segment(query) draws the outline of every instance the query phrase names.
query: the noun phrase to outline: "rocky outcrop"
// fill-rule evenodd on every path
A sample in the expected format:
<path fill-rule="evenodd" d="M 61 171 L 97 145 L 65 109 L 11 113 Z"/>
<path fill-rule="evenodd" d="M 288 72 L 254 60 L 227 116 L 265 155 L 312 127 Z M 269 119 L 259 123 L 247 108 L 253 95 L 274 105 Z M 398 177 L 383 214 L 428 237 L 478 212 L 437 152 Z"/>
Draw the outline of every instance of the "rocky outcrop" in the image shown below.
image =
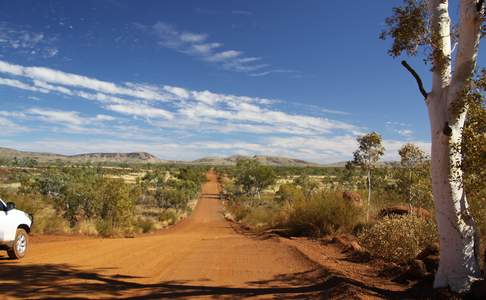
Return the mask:
<path fill-rule="evenodd" d="M 343 199 L 347 202 L 346 203 L 361 207 L 362 205 L 363 207 L 363 201 L 359 193 L 350 191 L 344 191 L 342 195 Z"/>

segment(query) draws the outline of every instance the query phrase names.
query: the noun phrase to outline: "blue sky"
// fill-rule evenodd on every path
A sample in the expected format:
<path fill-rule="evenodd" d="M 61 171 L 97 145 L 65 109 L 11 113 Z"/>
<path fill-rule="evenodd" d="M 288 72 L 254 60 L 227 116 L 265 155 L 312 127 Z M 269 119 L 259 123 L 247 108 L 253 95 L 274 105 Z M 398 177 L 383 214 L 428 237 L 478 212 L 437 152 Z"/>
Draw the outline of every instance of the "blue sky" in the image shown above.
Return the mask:
<path fill-rule="evenodd" d="M 357 135 L 374 130 L 383 134 L 387 151 L 384 159 L 397 159 L 397 148 L 406 142 L 415 142 L 428 151 L 429 137 L 426 109 L 413 79 L 400 65 L 400 60 L 387 56 L 388 42 L 377 38 L 384 27 L 384 20 L 401 1 L 368 1 L 364 7 L 361 1 L 316 0 L 296 1 L 114 1 L 1 1 L 0 8 L 0 146 L 26 150 L 62 153 L 147 151 L 163 159 L 194 159 L 202 157 L 237 154 L 289 156 L 319 162 L 331 162 L 351 159 Z M 430 87 L 430 72 L 420 58 L 409 59 Z"/>

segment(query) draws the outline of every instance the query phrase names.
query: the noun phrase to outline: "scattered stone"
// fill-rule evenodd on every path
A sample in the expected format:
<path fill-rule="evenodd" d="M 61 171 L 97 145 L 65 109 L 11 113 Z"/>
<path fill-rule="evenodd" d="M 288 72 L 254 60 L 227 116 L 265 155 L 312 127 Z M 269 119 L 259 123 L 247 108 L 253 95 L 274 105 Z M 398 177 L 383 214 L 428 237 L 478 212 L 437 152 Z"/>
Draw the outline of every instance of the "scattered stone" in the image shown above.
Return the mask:
<path fill-rule="evenodd" d="M 391 216 L 395 215 L 400 216 L 406 215 L 411 213 L 416 215 L 420 217 L 428 219 L 432 217 L 431 213 L 427 210 L 423 208 L 418 207 L 411 207 L 407 205 L 396 205 L 388 207 L 382 209 L 379 214 L 379 217 L 382 218 L 386 216 Z"/>
<path fill-rule="evenodd" d="M 344 200 L 348 203 L 359 207 L 363 206 L 363 201 L 359 193 L 350 191 L 344 191 L 342 196 Z"/>

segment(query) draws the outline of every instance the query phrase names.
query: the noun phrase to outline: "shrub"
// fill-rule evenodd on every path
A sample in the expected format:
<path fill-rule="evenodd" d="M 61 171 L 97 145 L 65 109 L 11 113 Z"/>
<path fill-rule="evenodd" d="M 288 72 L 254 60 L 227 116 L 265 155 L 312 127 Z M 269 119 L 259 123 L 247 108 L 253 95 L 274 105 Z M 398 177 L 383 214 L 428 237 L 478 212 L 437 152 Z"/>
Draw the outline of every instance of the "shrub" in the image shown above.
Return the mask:
<path fill-rule="evenodd" d="M 77 223 L 76 224 L 73 230 L 76 234 L 78 234 L 90 236 L 94 236 L 98 235 L 98 231 L 97 229 L 96 222 L 93 220 L 82 220 Z"/>
<path fill-rule="evenodd" d="M 172 208 L 170 208 L 165 210 L 160 214 L 159 220 L 162 222 L 167 222 L 167 225 L 172 225 L 176 223 L 178 220 L 179 216 L 178 211 Z"/>
<path fill-rule="evenodd" d="M 36 211 L 34 214 L 34 225 L 32 229 L 33 233 L 44 234 L 64 234 L 70 232 L 70 228 L 68 222 L 63 218 L 60 215 L 55 209 L 50 206 L 48 206 Z"/>
<path fill-rule="evenodd" d="M 137 223 L 136 224 L 138 228 L 140 228 L 143 233 L 148 233 L 154 230 L 155 228 L 155 223 L 152 219 L 148 218 L 144 218 L 142 217 L 137 219 Z"/>
<path fill-rule="evenodd" d="M 275 195 L 275 200 L 281 203 L 287 202 L 290 203 L 303 200 L 305 198 L 303 190 L 296 185 L 289 183 L 285 183 L 287 184 L 282 184 L 279 188 L 279 189 Z"/>
<path fill-rule="evenodd" d="M 294 235 L 304 235 L 319 236 L 327 234 L 333 234 L 337 232 L 351 232 L 361 222 L 363 215 L 362 209 L 344 202 L 342 198 L 330 193 L 322 193 L 305 200 L 296 201 L 293 205 L 288 208 L 287 215 L 284 219 L 283 227 L 289 228 Z"/>
<path fill-rule="evenodd" d="M 386 217 L 379 221 L 368 229 L 364 229 L 358 236 L 360 242 L 373 256 L 381 258 L 387 261 L 399 263 L 405 263 L 415 258 L 418 253 L 428 244 L 432 243 L 438 239 L 436 224 L 433 221 L 418 217 L 414 215 L 407 215 L 405 216 L 400 216 Z"/>
<path fill-rule="evenodd" d="M 276 207 L 271 207 L 259 206 L 251 209 L 247 211 L 246 215 L 242 218 L 242 222 L 247 225 L 254 229 L 263 229 L 276 226 L 278 222 L 279 214 L 280 210 Z"/>

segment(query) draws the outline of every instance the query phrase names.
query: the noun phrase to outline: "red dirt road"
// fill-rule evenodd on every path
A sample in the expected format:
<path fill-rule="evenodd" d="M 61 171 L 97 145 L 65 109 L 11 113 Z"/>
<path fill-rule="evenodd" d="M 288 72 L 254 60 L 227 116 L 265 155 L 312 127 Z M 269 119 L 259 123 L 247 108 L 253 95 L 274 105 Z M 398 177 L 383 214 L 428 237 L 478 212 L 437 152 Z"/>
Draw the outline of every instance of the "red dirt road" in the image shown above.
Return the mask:
<path fill-rule="evenodd" d="M 33 242 L 27 257 L 20 262 L 10 261 L 0 254 L 0 298 L 54 298 L 58 297 L 78 299 L 87 298 L 181 298 L 185 299 L 200 298 L 219 298 L 228 299 L 252 297 L 289 299 L 318 298 L 331 296 L 339 298 L 386 295 L 380 292 L 385 290 L 372 288 L 366 294 L 340 293 L 339 289 L 355 282 L 332 275 L 319 264 L 313 262 L 297 248 L 276 238 L 260 238 L 239 233 L 222 217 L 222 207 L 218 198 L 218 184 L 215 174 L 208 173 L 209 180 L 203 187 L 201 199 L 191 217 L 161 234 L 127 239 L 72 239 L 65 241 Z"/>

